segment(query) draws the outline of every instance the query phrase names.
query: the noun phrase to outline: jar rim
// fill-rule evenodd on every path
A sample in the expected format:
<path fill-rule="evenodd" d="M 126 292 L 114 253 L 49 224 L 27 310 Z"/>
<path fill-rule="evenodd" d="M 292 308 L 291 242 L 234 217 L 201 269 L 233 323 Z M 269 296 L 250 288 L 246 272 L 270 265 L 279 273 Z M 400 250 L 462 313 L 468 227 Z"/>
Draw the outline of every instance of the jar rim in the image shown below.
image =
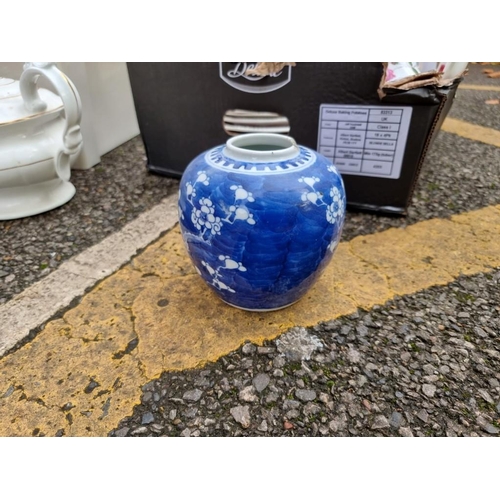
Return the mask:
<path fill-rule="evenodd" d="M 296 157 L 300 154 L 300 150 L 294 139 L 288 135 L 269 133 L 247 133 L 232 137 L 226 143 L 224 150 L 224 155 L 232 159 L 242 161 L 247 161 L 257 163 L 269 163 L 289 160 Z"/>

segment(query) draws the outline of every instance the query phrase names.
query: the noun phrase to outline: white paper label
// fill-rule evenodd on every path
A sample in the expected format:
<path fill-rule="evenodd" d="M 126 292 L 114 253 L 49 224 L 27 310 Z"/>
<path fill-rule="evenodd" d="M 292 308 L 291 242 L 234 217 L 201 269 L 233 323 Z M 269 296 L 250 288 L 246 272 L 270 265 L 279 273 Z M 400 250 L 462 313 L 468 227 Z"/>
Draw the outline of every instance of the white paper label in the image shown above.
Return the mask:
<path fill-rule="evenodd" d="M 321 104 L 320 111 L 317 151 L 330 159 L 341 173 L 354 175 L 396 179 L 400 177 L 402 164 L 412 112 L 412 108 L 408 106 L 337 105 Z"/>

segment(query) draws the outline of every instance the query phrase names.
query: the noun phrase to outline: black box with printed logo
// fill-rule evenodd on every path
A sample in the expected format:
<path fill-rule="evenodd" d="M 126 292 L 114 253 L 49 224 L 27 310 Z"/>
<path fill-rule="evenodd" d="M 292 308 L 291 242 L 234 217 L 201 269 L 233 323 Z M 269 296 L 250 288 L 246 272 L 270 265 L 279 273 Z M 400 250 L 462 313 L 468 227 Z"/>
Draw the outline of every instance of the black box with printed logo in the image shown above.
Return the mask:
<path fill-rule="evenodd" d="M 426 153 L 451 105 L 458 83 L 446 88 L 425 87 L 404 91 L 395 89 L 387 90 L 382 100 L 377 93 L 383 73 L 382 63 L 299 63 L 266 76 L 254 76 L 247 70 L 257 63 L 127 63 L 140 130 L 147 154 L 147 168 L 154 173 L 178 178 L 192 159 L 203 151 L 225 142 L 230 137 L 223 127 L 223 117 L 228 110 L 244 110 L 276 113 L 287 118 L 290 126 L 289 134 L 299 143 L 330 157 L 341 173 L 344 180 L 349 208 L 405 215 Z"/>

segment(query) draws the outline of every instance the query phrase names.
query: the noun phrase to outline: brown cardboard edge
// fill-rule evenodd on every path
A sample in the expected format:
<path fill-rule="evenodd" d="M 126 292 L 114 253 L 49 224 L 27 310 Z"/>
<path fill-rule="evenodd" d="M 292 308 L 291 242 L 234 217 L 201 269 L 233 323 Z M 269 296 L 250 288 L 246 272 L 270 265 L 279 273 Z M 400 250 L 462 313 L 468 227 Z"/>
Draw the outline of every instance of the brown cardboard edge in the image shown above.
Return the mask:
<path fill-rule="evenodd" d="M 427 81 L 436 82 L 436 84 L 439 80 L 438 76 L 442 74 L 437 71 L 428 71 L 420 74 L 408 76 L 397 80 L 392 80 L 388 83 L 385 83 L 384 87 L 405 89 L 405 86 L 411 83 L 413 83 L 415 87 L 428 85 Z"/>
<path fill-rule="evenodd" d="M 468 68 L 467 67 L 461 75 L 453 79 L 448 79 L 444 80 L 442 77 L 443 73 L 435 70 L 429 71 L 423 73 L 402 78 L 398 80 L 387 83 L 386 80 L 386 73 L 388 65 L 388 62 L 381 62 L 382 68 L 383 68 L 382 75 L 377 92 L 380 100 L 383 100 L 387 95 L 384 89 L 393 90 L 402 90 L 400 91 L 411 90 L 417 88 L 433 86 L 439 88 L 444 87 L 448 88 L 457 82 L 459 83 L 468 72 Z"/>
<path fill-rule="evenodd" d="M 381 100 L 386 96 L 386 94 L 383 90 L 385 83 L 386 78 L 386 74 L 388 63 L 386 62 L 381 62 L 383 70 L 381 79 L 379 85 L 377 89 L 377 93 L 379 97 L 380 101 Z"/>
<path fill-rule="evenodd" d="M 405 83 L 400 83 L 396 85 L 386 84 L 385 88 L 393 88 L 403 90 L 413 90 L 411 89 L 432 85 L 438 86 L 440 83 L 439 78 L 434 77 L 427 79 L 417 79 L 409 80 Z"/>

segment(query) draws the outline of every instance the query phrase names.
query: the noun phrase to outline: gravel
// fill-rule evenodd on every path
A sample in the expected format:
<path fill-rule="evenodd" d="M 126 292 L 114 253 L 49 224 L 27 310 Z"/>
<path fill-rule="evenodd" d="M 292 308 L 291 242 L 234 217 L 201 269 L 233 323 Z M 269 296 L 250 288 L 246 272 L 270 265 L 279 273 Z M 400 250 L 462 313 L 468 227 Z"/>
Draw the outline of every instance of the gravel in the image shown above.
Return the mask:
<path fill-rule="evenodd" d="M 410 296 L 397 297 L 383 306 L 376 306 L 369 312 L 361 310 L 351 315 L 307 328 L 294 328 L 275 340 L 260 346 L 247 343 L 239 349 L 200 369 L 166 373 L 148 384 L 144 391 L 161 395 L 158 401 L 145 396 L 130 416 L 108 435 L 157 436 L 400 436 L 404 437 L 445 436 L 499 436 L 500 429 L 500 269 L 469 277 L 463 276 L 447 286 L 437 286 Z M 144 425 L 150 416 L 154 414 L 154 424 Z M 203 380 L 203 391 L 197 388 Z"/>

